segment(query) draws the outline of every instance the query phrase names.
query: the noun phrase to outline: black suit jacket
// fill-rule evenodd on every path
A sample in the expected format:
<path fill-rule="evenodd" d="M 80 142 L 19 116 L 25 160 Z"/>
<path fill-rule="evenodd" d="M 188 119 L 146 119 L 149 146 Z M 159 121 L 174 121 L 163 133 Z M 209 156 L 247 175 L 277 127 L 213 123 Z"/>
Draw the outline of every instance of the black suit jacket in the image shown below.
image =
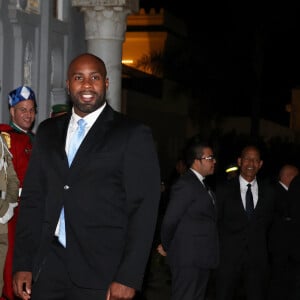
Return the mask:
<path fill-rule="evenodd" d="M 72 281 L 79 286 L 89 288 L 106 289 L 113 280 L 137 289 L 141 287 L 145 268 L 150 250 L 155 227 L 160 194 L 160 181 L 158 160 L 151 133 L 149 128 L 114 111 L 107 105 L 87 134 L 76 154 L 71 166 L 69 168 L 65 148 L 65 143 L 70 114 L 46 120 L 40 124 L 37 134 L 25 180 L 21 198 L 21 204 L 17 227 L 14 260 L 14 271 L 33 271 L 33 275 L 36 280 L 49 251 L 62 207 L 64 206 L 65 212 L 67 246 L 66 263 Z"/>
<path fill-rule="evenodd" d="M 167 259 L 171 267 L 174 266 L 197 266 L 203 268 L 210 269 L 214 268 L 218 265 L 219 257 L 218 237 L 216 219 L 216 209 L 207 191 L 203 185 L 192 171 L 188 170 L 185 174 L 181 176 L 171 188 L 170 199 L 163 221 L 161 231 L 161 239 L 163 247 L 167 253 Z"/>
<path fill-rule="evenodd" d="M 247 252 L 247 260 L 259 270 L 260 268 L 265 269 L 268 262 L 268 234 L 274 210 L 273 201 L 271 190 L 269 185 L 257 180 L 259 193 L 258 200 L 252 219 L 248 220 L 246 212 L 243 205 L 240 191 L 239 176 L 218 187 L 217 192 L 218 221 L 220 238 L 220 258 L 221 256 L 220 266 L 228 265 L 232 267 L 238 263 L 243 255 Z"/>
<path fill-rule="evenodd" d="M 288 203 L 290 220 L 287 225 L 287 229 L 286 233 L 288 238 L 288 247 L 289 253 L 293 259 L 299 262 L 300 260 L 300 177 L 299 175 L 294 178 L 290 184 L 288 194 Z"/>
<path fill-rule="evenodd" d="M 271 253 L 283 255 L 287 255 L 289 248 L 289 243 L 288 239 L 289 229 L 288 230 L 290 219 L 289 207 L 288 196 L 288 192 L 279 182 L 275 182 L 273 186 L 274 198 L 274 215 L 270 231 L 269 238 L 269 248 Z"/>

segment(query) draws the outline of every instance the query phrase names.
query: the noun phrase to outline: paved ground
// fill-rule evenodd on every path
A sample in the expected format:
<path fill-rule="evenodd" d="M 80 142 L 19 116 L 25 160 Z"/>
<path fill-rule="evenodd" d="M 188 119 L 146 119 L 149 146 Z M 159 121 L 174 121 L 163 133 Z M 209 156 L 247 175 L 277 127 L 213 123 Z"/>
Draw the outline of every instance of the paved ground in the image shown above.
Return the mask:
<path fill-rule="evenodd" d="M 154 251 L 149 262 L 149 264 L 144 283 L 144 287 L 142 292 L 136 296 L 135 300 L 170 300 L 171 280 L 169 268 L 164 258 L 158 254 Z M 206 300 L 215 300 L 214 279 L 213 273 L 211 279 L 208 284 Z M 241 293 L 233 300 L 245 300 Z"/>
<path fill-rule="evenodd" d="M 165 258 L 160 255 L 154 250 L 153 250 L 146 274 L 144 282 L 144 286 L 143 290 L 141 294 L 137 296 L 137 300 L 170 300 L 170 289 L 171 285 L 169 268 L 165 261 Z"/>

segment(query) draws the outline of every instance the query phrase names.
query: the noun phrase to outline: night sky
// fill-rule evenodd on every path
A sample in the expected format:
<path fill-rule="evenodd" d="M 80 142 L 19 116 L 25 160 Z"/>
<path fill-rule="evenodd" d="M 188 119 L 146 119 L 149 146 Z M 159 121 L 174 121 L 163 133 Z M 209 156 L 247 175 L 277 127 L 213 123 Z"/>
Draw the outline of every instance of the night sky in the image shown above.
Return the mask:
<path fill-rule="evenodd" d="M 239 6 L 216 2 L 206 3 L 198 2 L 196 9 L 194 1 L 188 6 L 183 6 L 187 2 L 172 0 L 141 0 L 141 7 L 158 7 L 163 6 L 170 11 L 185 20 L 188 26 L 189 44 L 193 47 L 194 58 L 191 64 L 192 83 L 196 86 L 200 84 L 212 94 L 211 99 L 215 110 L 222 115 L 251 115 L 250 108 L 246 105 L 253 102 L 253 97 L 260 100 L 253 105 L 260 106 L 257 110 L 261 117 L 288 126 L 289 122 L 289 114 L 285 110 L 286 104 L 291 102 L 291 89 L 300 86 L 300 45 L 299 41 L 300 29 L 300 19 L 298 15 L 299 11 L 295 6 L 289 6 L 282 3 L 266 7 L 249 2 L 249 8 L 244 2 Z"/>

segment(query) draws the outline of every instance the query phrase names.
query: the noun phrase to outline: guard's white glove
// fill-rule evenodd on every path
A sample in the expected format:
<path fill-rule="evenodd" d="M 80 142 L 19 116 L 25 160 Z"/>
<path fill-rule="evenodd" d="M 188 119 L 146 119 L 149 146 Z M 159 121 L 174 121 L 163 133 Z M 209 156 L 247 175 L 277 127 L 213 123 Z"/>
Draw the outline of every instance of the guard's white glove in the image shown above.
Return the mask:
<path fill-rule="evenodd" d="M 4 216 L 0 218 L 0 222 L 1 224 L 5 224 L 13 217 L 14 213 L 14 208 L 19 205 L 18 204 L 17 202 L 13 203 L 9 203 L 9 206 L 7 211 Z"/>

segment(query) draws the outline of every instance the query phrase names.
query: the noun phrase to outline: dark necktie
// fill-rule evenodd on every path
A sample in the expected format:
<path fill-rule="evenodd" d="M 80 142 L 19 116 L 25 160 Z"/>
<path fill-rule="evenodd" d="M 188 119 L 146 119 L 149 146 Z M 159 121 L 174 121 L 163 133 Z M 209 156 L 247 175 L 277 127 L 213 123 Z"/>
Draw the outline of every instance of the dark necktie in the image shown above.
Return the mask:
<path fill-rule="evenodd" d="M 86 121 L 83 119 L 78 120 L 78 126 L 72 137 L 70 141 L 68 152 L 68 158 L 69 166 L 70 166 L 81 143 L 85 135 L 85 131 Z M 59 228 L 58 239 L 61 244 L 65 247 L 66 247 L 66 240 L 65 225 L 64 208 L 62 208 L 59 220 Z"/>
<path fill-rule="evenodd" d="M 209 186 L 207 183 L 206 179 L 203 179 L 202 182 L 204 186 L 208 192 L 210 197 L 211 197 L 213 204 L 215 204 L 215 199 L 214 195 Z"/>
<path fill-rule="evenodd" d="M 251 189 L 251 184 L 249 183 L 247 184 L 248 188 L 246 192 L 246 212 L 248 216 L 248 220 L 249 219 L 252 217 L 254 210 L 253 195 Z"/>

